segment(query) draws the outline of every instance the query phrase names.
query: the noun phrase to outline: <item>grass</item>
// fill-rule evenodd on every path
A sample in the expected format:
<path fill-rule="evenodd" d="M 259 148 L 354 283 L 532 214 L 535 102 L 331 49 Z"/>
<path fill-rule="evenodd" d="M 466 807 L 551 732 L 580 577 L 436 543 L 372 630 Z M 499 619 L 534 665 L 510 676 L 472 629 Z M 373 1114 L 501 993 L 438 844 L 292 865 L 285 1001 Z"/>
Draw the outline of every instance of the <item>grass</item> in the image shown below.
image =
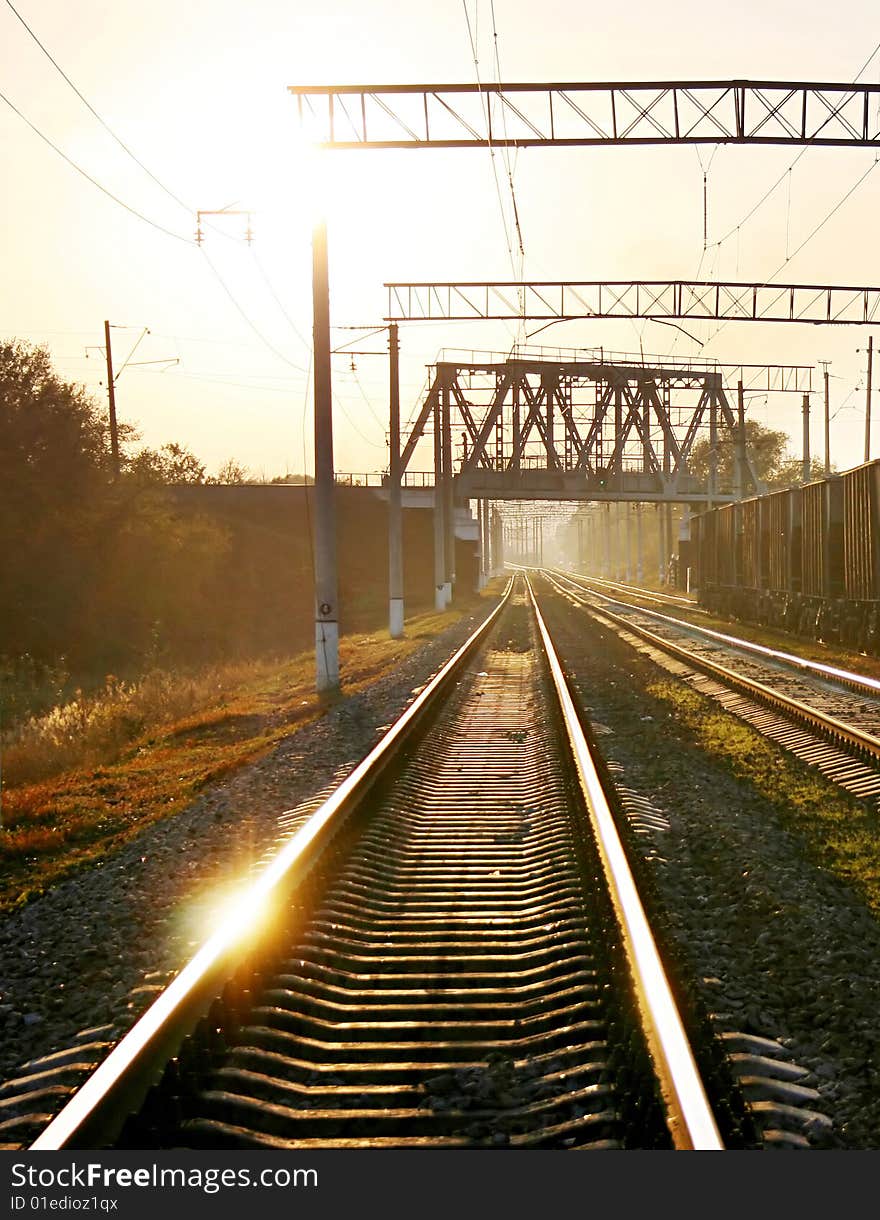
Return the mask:
<path fill-rule="evenodd" d="M 866 803 L 856 800 L 820 774 L 809 769 L 752 728 L 720 709 L 702 695 L 667 680 L 648 686 L 649 693 L 664 703 L 692 734 L 699 748 L 725 764 L 737 779 L 747 782 L 775 809 L 786 826 L 802 835 L 817 864 L 850 884 L 874 912 L 880 914 L 880 818 Z"/>
<path fill-rule="evenodd" d="M 184 809 L 206 786 L 268 752 L 278 742 L 322 715 L 327 706 L 314 692 L 314 655 L 308 651 L 285 661 L 271 659 L 211 667 L 188 676 L 158 671 L 132 684 L 109 678 L 103 691 L 76 698 L 13 728 L 5 745 L 0 838 L 0 912 L 25 903 L 76 869 L 102 859 L 150 824 Z M 422 614 L 407 620 L 405 639 L 393 641 L 383 632 L 346 635 L 340 641 L 340 666 L 347 695 L 390 673 L 414 651 L 482 603 L 475 599 L 452 611 Z M 497 592 L 494 583 L 485 594 Z"/>

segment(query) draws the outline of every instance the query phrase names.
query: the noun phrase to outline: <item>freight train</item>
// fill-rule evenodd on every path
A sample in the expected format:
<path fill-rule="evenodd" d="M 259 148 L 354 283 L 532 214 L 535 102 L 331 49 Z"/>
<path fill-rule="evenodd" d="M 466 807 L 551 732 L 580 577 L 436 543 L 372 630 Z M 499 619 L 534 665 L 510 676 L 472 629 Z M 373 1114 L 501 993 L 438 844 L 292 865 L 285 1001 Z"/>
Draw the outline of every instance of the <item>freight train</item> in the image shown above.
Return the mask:
<path fill-rule="evenodd" d="M 711 611 L 880 655 L 880 461 L 875 461 L 822 480 L 714 508 L 691 519 L 691 542 L 686 545 L 691 587 L 697 589 L 700 603 Z"/>

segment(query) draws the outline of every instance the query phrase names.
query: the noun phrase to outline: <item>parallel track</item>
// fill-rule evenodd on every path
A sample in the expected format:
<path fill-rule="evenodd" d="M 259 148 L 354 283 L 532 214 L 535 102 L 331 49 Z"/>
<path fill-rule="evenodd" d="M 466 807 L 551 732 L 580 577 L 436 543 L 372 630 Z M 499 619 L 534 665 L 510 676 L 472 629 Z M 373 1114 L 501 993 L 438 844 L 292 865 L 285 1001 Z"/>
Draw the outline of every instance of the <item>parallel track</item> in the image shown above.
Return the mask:
<path fill-rule="evenodd" d="M 873 681 L 842 672 L 838 680 L 829 668 L 786 654 L 775 652 L 666 616 L 596 590 L 588 580 L 549 570 L 543 574 L 558 591 L 677 675 L 689 678 L 696 687 L 862 799 L 880 799 L 880 705 Z"/>
<path fill-rule="evenodd" d="M 202 953 L 208 977 L 192 964 L 146 1016 L 33 1145 L 34 1149 L 79 1146 L 242 1148 L 387 1147 L 721 1147 L 720 1139 L 549 636 L 524 582 L 482 637 L 462 650 L 397 726 L 378 777 L 369 759 L 299 831 L 252 896 L 284 896 L 285 907 L 266 938 L 236 951 Z"/>

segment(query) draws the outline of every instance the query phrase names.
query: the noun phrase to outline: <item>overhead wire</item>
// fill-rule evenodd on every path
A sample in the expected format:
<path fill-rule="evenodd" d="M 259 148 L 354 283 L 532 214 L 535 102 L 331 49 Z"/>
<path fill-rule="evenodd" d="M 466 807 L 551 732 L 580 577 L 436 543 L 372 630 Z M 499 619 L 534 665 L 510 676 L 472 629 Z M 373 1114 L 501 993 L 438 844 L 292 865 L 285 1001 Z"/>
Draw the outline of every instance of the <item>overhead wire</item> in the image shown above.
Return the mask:
<path fill-rule="evenodd" d="M 736 274 L 739 278 L 740 240 L 740 230 L 773 194 L 784 181 L 788 180 L 788 196 L 786 222 L 785 260 L 767 279 L 760 287 L 772 287 L 772 281 L 819 232 L 874 170 L 880 159 L 880 155 L 875 154 L 875 159 L 868 169 L 847 191 L 801 242 L 794 251 L 790 251 L 790 230 L 792 173 L 793 169 L 813 144 L 807 142 L 783 172 L 737 224 L 727 231 L 718 241 L 704 245 L 695 279 L 699 279 L 700 272 L 708 249 L 714 251 L 716 268 L 720 249 L 734 234 L 737 240 L 736 257 Z M 880 51 L 879 41 L 850 83 L 856 84 L 867 68 Z M 727 325 L 725 321 L 720 323 L 704 342 L 703 347 L 708 346 Z M 674 351 L 677 339 L 671 345 Z"/>
<path fill-rule="evenodd" d="M 253 332 L 270 351 L 281 361 L 300 372 L 306 371 L 302 366 L 295 363 L 286 356 L 267 339 L 252 320 L 239 302 L 206 252 L 203 245 L 199 247 L 208 266 L 229 299 L 242 318 Z"/>
<path fill-rule="evenodd" d="M 89 101 L 10 0 L 6 0 L 6 4 L 29 35 L 66 83 L 107 133 L 135 164 L 172 200 L 192 216 L 196 215 L 196 209 L 182 199 L 145 164 L 111 127 L 93 105 Z M 217 226 L 209 222 L 203 222 L 212 230 L 230 241 L 238 241 L 242 240 L 226 233 Z"/>
<path fill-rule="evenodd" d="M 502 147 L 502 154 L 506 170 L 511 200 L 513 221 L 517 238 L 519 254 L 519 276 L 514 266 L 514 273 L 519 282 L 518 293 L 521 315 L 525 314 L 525 291 L 524 287 L 525 267 L 525 252 L 514 181 L 515 163 L 511 163 L 507 117 L 507 110 L 502 100 L 501 108 L 502 126 L 504 137 L 504 143 Z M 495 13 L 494 0 L 490 0 L 490 11 L 493 41 L 495 74 L 495 80 L 500 92 L 502 81 L 498 32 Z M 525 319 L 523 315 L 518 322 L 516 342 L 522 339 L 525 329 Z"/>
<path fill-rule="evenodd" d="M 262 262 L 251 245 L 249 248 L 252 259 L 278 308 L 293 332 L 307 350 L 311 350 L 311 344 L 303 335 L 294 322 L 281 300 Z"/>
<path fill-rule="evenodd" d="M 0 91 L 0 97 L 27 126 L 73 169 L 115 203 L 140 220 L 155 229 L 178 241 L 191 245 L 192 239 L 184 236 L 151 219 L 125 202 L 103 185 L 71 158 L 33 123 L 4 93 Z"/>
<path fill-rule="evenodd" d="M 65 81 L 104 129 L 119 146 L 160 189 L 182 208 L 192 213 L 192 209 L 153 173 L 112 129 L 64 70 L 10 0 L 6 0 L 6 4 L 33 40 Z"/>
<path fill-rule="evenodd" d="M 821 230 L 859 188 L 874 171 L 880 162 L 878 157 L 817 224 L 803 240 L 759 287 L 764 288 L 774 286 L 772 282 Z M 727 319 L 720 324 L 705 341 L 704 347 L 714 340 L 717 336 L 728 324 L 731 319 Z"/>
<path fill-rule="evenodd" d="M 11 1 L 5 0 L 8 7 L 55 69 L 106 132 L 131 160 L 175 203 L 190 214 L 194 214 L 194 209 L 161 180 L 135 153 L 111 127 L 83 93 Z M 46 135 L 1 91 L 0 98 L 63 160 L 109 198 L 137 218 L 170 237 L 190 244 L 192 240 L 158 223 L 121 199 L 80 166 Z M 298 372 L 306 371 L 287 357 L 263 334 L 250 317 L 203 248 L 202 252 L 208 265 L 224 292 L 239 314 L 264 347 L 268 348 L 276 357 Z M 254 262 L 274 301 L 293 332 L 310 353 L 311 347 L 285 308 L 262 263 L 255 252 L 251 249 Z M 220 383 L 248 389 L 268 387 L 252 387 L 240 382 L 224 381 Z M 241 241 L 213 225 L 209 226 L 231 241 Z M 195 375 L 179 373 L 175 375 L 195 378 Z M 348 419 L 357 432 L 356 425 Z"/>
<path fill-rule="evenodd" d="M 723 244 L 732 236 L 738 233 L 740 228 L 748 222 L 786 179 L 801 159 L 814 145 L 808 142 L 800 150 L 786 169 L 763 194 L 740 221 L 725 233 L 714 245 L 719 246 Z M 850 83 L 854 86 L 880 51 L 880 40 Z"/>
<path fill-rule="evenodd" d="M 484 111 L 487 129 L 487 143 L 507 250 L 514 278 L 520 280 L 522 276 L 517 274 L 516 260 L 513 249 L 513 244 L 503 199 L 496 161 L 496 150 L 491 138 L 490 109 L 490 100 L 483 87 L 479 65 L 479 53 L 477 40 L 468 9 L 467 0 L 462 0 L 463 7 L 474 66 L 478 91 Z M 516 342 L 516 333 L 512 331 L 509 324 L 504 323 L 514 343 Z M 478 18 L 478 0 L 475 0 L 475 25 Z"/>
<path fill-rule="evenodd" d="M 355 370 L 352 370 L 355 374 L 354 379 L 361 396 L 383 434 L 383 440 L 380 444 L 366 436 L 354 422 L 339 397 L 334 396 L 349 423 L 365 443 L 373 447 L 385 450 L 386 444 L 384 439 L 385 427 L 369 400 Z"/>

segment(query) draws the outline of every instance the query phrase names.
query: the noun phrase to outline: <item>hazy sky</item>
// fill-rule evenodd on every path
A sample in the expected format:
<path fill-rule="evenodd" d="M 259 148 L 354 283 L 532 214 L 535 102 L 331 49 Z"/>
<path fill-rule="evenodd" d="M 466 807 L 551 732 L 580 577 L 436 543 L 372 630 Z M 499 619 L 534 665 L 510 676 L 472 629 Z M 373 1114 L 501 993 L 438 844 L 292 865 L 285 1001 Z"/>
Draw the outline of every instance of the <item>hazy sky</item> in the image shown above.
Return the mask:
<path fill-rule="evenodd" d="M 0 209 L 4 240 L 0 298 L 0 334 L 47 343 L 61 373 L 103 393 L 103 319 L 113 321 L 117 368 L 144 326 L 150 328 L 133 359 L 180 362 L 127 367 L 118 381 L 118 408 L 150 444 L 182 441 L 215 469 L 230 455 L 269 476 L 311 464 L 311 418 L 306 391 L 310 333 L 310 183 L 294 139 L 296 109 L 288 84 L 473 82 L 475 70 L 463 0 L 176 0 L 15 0 L 15 7 L 97 112 L 179 203 L 125 155 L 0 0 L 1 91 L 29 120 L 122 203 L 113 202 L 71 168 L 0 101 L 4 178 Z M 750 221 L 744 216 L 796 158 L 798 148 L 524 149 L 512 162 L 529 279 L 702 278 L 776 279 L 866 285 L 880 285 L 878 168 L 795 258 L 785 260 L 877 158 L 870 150 L 809 149 Z M 725 4 L 683 0 L 596 5 L 565 0 L 493 0 L 502 75 L 507 81 L 753 78 L 851 81 L 880 41 L 877 0 L 746 0 Z M 332 322 L 341 325 L 382 322 L 384 280 L 511 278 L 511 264 L 488 150 L 331 153 L 329 214 Z M 720 359 L 802 363 L 832 359 L 833 458 L 842 467 L 862 460 L 866 330 L 767 324 L 686 324 L 705 349 L 662 324 L 618 321 L 558 324 L 540 337 L 549 344 L 637 351 L 716 356 Z M 385 465 L 386 362 L 370 356 L 334 357 L 337 470 L 379 470 Z M 509 349 L 516 328 L 490 323 L 402 327 L 403 416 L 411 410 L 439 348 Z M 494 76 L 491 0 L 467 0 L 483 80 Z M 253 211 L 254 244 L 242 244 L 243 220 L 231 218 L 194 245 L 195 210 L 228 206 Z M 792 396 L 749 404 L 754 417 L 800 436 L 800 402 Z M 703 258 L 703 169 L 709 165 L 709 243 L 733 235 Z M 880 53 L 860 79 L 880 81 Z M 817 395 L 813 444 L 821 448 L 821 422 Z M 507 172 L 498 153 L 494 164 L 503 189 Z M 880 398 L 873 454 L 880 457 Z M 131 215 L 122 202 L 179 239 Z"/>

